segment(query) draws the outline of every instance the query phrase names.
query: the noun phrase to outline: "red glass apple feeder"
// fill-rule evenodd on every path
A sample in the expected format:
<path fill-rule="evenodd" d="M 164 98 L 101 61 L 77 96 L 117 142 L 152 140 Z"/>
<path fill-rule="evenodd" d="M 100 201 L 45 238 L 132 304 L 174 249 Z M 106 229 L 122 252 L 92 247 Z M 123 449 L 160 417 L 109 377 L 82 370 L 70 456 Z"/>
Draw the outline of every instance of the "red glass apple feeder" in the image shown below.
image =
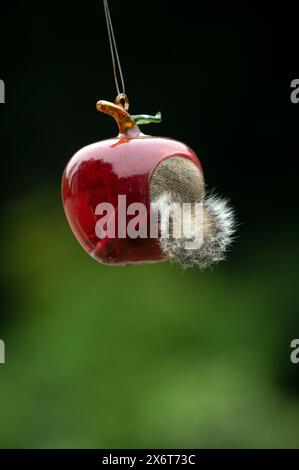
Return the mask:
<path fill-rule="evenodd" d="M 158 237 L 150 237 L 149 230 L 149 222 L 151 213 L 150 200 L 150 181 L 158 165 L 166 159 L 176 156 L 188 159 L 202 172 L 201 166 L 195 153 L 184 143 L 171 139 L 146 135 L 140 131 L 138 124 L 143 124 L 160 121 L 160 114 L 153 117 L 144 115 L 132 116 L 127 112 L 128 104 L 124 95 L 119 95 L 114 103 L 103 101 L 97 102 L 97 109 L 114 117 L 118 125 L 119 135 L 111 139 L 100 141 L 82 148 L 69 161 L 64 172 L 62 182 L 62 193 L 63 203 L 66 215 L 73 232 L 84 249 L 96 260 L 108 264 L 126 264 L 151 262 L 167 259 L 167 255 L 161 249 Z M 119 195 L 126 196 L 126 206 L 136 202 L 144 204 L 146 208 L 147 237 L 131 239 L 123 233 L 119 234 L 118 226 L 114 237 L 98 238 L 96 231 L 96 225 L 99 218 L 96 214 L 96 209 L 99 203 L 110 203 L 115 208 L 117 221 L 118 212 L 125 209 L 119 206 Z M 127 225 L 132 218 L 132 215 L 125 215 Z"/>

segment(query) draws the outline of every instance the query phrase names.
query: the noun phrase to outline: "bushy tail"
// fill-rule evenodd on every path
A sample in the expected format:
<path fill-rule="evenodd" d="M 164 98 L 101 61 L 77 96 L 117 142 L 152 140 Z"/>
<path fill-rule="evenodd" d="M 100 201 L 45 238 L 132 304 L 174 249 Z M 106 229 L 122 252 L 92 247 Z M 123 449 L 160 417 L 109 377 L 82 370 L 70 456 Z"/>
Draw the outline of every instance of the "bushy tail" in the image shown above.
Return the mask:
<path fill-rule="evenodd" d="M 226 200 L 212 194 L 204 197 L 202 206 L 201 231 L 201 243 L 195 247 L 190 246 L 190 241 L 195 240 L 198 234 L 194 232 L 198 228 L 195 223 L 191 225 L 191 237 L 189 231 L 187 239 L 184 233 L 181 238 L 174 237 L 172 233 L 165 237 L 160 237 L 159 241 L 161 249 L 166 255 L 186 267 L 190 267 L 195 266 L 204 269 L 224 259 L 227 251 L 233 240 L 233 235 L 235 231 L 235 220 L 233 211 Z M 181 217 L 182 209 L 182 204 L 172 204 L 174 201 L 170 193 L 164 192 L 154 201 L 159 204 L 161 213 L 169 213 L 170 219 L 174 222 Z M 165 228 L 160 224 L 160 233 Z"/>

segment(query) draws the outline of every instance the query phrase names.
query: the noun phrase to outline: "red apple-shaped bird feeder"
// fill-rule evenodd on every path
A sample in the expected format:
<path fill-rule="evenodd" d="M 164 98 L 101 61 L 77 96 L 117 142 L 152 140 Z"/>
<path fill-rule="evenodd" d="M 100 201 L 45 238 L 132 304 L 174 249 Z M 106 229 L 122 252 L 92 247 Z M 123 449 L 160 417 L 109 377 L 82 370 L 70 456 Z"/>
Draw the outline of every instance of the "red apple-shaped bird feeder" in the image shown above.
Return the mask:
<path fill-rule="evenodd" d="M 195 153 L 185 144 L 172 139 L 147 135 L 141 132 L 138 125 L 160 120 L 160 113 L 153 117 L 145 115 L 131 116 L 128 112 L 128 103 L 125 96 L 118 96 L 114 104 L 103 100 L 97 103 L 97 109 L 114 117 L 118 125 L 119 135 L 113 138 L 97 142 L 80 149 L 67 164 L 62 178 L 62 195 L 65 212 L 73 232 L 84 249 L 96 260 L 111 265 L 153 262 L 173 258 L 188 266 L 193 264 L 204 267 L 223 258 L 223 254 L 231 240 L 233 229 L 232 212 L 225 202 L 214 196 L 205 199 L 204 182 L 201 165 Z M 162 239 L 159 229 L 153 237 L 150 232 L 151 203 L 157 201 L 163 204 L 166 200 L 181 204 L 185 202 L 203 202 L 203 238 L 201 246 L 193 250 L 186 249 L 180 240 L 175 240 L 171 237 Z M 99 235 L 97 225 L 104 212 L 97 209 L 101 203 L 106 207 L 113 207 L 115 211 L 106 218 L 107 225 L 115 224 L 112 232 Z M 145 209 L 138 219 L 138 233 L 143 235 L 131 237 L 127 235 L 126 228 L 136 216 L 135 203 L 142 204 Z"/>

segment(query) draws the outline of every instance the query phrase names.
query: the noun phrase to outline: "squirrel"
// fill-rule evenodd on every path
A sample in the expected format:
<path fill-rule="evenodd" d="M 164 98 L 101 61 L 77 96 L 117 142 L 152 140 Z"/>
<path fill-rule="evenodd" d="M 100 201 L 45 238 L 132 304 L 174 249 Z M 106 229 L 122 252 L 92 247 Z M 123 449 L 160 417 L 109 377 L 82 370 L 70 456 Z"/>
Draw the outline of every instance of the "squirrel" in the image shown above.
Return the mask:
<path fill-rule="evenodd" d="M 183 203 L 203 203 L 202 242 L 197 249 L 186 249 L 186 238 L 166 237 L 159 237 L 161 251 L 170 258 L 178 262 L 185 267 L 195 266 L 204 269 L 224 259 L 227 250 L 232 243 L 235 230 L 235 221 L 234 212 L 226 200 L 215 195 L 207 195 L 203 176 L 201 171 L 192 161 L 180 156 L 174 156 L 161 161 L 154 170 L 150 182 L 150 195 L 151 203 L 158 203 L 162 213 L 170 208 L 170 215 L 172 219 L 180 216 Z M 196 237 L 196 233 L 192 233 L 193 237 Z"/>

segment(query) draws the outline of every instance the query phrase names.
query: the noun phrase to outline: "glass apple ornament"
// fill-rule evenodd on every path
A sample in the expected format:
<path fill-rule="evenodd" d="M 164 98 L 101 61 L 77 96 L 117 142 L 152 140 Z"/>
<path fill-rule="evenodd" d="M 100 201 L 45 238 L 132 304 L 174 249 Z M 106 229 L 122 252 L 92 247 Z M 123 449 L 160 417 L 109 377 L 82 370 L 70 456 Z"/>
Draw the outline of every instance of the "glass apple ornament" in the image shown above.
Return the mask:
<path fill-rule="evenodd" d="M 132 117 L 125 108 L 127 104 L 121 105 L 119 97 L 116 103 L 101 101 L 97 102 L 97 109 L 114 117 L 119 127 L 119 135 L 111 139 L 100 141 L 80 149 L 71 159 L 66 166 L 62 180 L 62 196 L 65 213 L 74 234 L 84 249 L 94 258 L 98 261 L 109 264 L 123 264 L 152 262 L 162 260 L 168 257 L 160 248 L 157 237 L 151 239 L 149 231 L 150 205 L 150 181 L 156 167 L 165 159 L 177 156 L 189 159 L 201 172 L 201 166 L 195 154 L 189 147 L 182 143 L 172 139 L 150 136 L 142 133 L 136 123 L 143 124 L 160 120 L 159 112 L 155 117 L 141 115 Z M 126 196 L 126 206 L 137 202 L 145 205 L 147 213 L 147 237 L 132 239 L 119 232 L 117 223 L 120 209 L 123 217 L 126 207 L 119 208 L 119 195 Z M 99 217 L 96 213 L 96 208 L 101 203 L 110 203 L 115 209 L 116 222 L 115 237 L 99 239 L 96 232 L 96 224 Z M 132 220 L 133 215 L 126 214 L 126 225 Z"/>
<path fill-rule="evenodd" d="M 150 122 L 160 122 L 160 114 L 153 116 L 142 115 L 132 116 L 128 113 L 128 102 L 126 96 L 121 93 L 113 104 L 104 100 L 97 103 L 97 110 L 110 115 L 116 120 L 119 130 L 119 136 L 89 145 L 78 151 L 67 164 L 62 179 L 62 196 L 65 213 L 72 230 L 82 247 L 95 259 L 103 263 L 112 265 L 154 262 L 173 258 L 185 266 L 195 266 L 204 268 L 223 259 L 227 248 L 231 243 L 234 230 L 234 222 L 233 213 L 226 201 L 214 196 L 206 197 L 204 179 L 201 165 L 195 153 L 184 143 L 172 139 L 145 135 L 140 130 L 137 124 L 146 124 Z M 175 209 L 168 213 L 173 221 L 181 215 L 181 208 L 184 203 L 199 203 L 203 204 L 202 229 L 202 243 L 196 248 L 189 250 L 185 244 L 186 238 L 161 237 L 160 220 L 157 221 L 158 229 L 153 237 L 151 229 L 152 202 L 158 203 L 161 209 L 169 210 L 169 205 L 174 203 Z M 107 230 L 99 235 L 97 227 L 103 213 L 97 209 L 102 205 L 113 208 L 113 213 L 106 212 L 107 226 L 113 222 L 114 228 L 111 233 Z M 137 236 L 128 236 L 127 229 L 132 223 L 138 225 Z M 144 208 L 144 212 L 136 220 L 134 207 L 137 203 Z M 194 232 L 191 237 L 196 238 L 198 234 Z"/>

